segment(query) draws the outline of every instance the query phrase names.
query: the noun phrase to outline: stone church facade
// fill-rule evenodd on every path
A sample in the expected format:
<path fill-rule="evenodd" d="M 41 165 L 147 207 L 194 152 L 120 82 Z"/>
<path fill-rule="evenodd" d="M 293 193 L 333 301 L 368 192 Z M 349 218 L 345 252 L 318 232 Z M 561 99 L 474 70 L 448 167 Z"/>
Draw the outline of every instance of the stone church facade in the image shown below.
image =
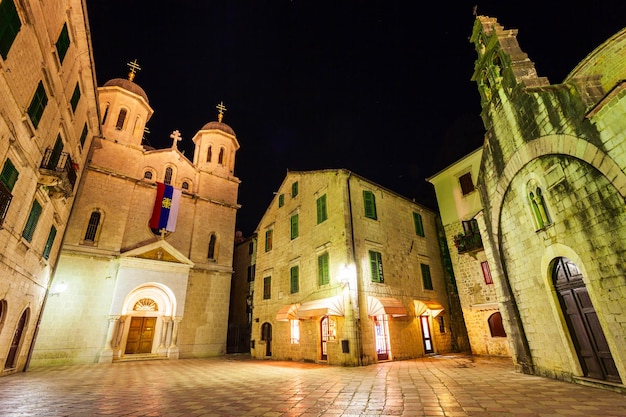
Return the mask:
<path fill-rule="evenodd" d="M 493 17 L 477 16 L 471 38 L 478 54 L 473 77 L 479 89 L 486 132 L 477 182 L 483 208 L 479 226 L 494 280 L 501 311 L 513 358 L 519 369 L 525 372 L 623 390 L 626 379 L 626 272 L 624 265 L 626 250 L 626 107 L 626 30 L 620 31 L 592 52 L 558 85 L 537 74 L 534 64 L 517 44 L 517 31 L 503 28 Z"/>
<path fill-rule="evenodd" d="M 133 81 L 138 65 L 133 61 L 128 79 L 119 78 L 108 81 L 98 91 L 103 136 L 94 140 L 65 238 L 32 359 L 32 365 L 102 363 L 130 359 L 166 358 L 171 359 L 213 356 L 225 354 L 236 213 L 239 179 L 234 175 L 235 157 L 239 144 L 232 128 L 222 122 L 222 107 L 217 121 L 207 123 L 192 138 L 195 145 L 193 162 L 178 150 L 177 144 L 181 137 L 177 130 L 171 134 L 172 147 L 164 149 L 154 149 L 143 145 L 144 128 L 153 113 L 146 92 Z M 178 207 L 175 227 L 151 228 L 149 223 L 155 212 L 155 200 L 159 200 L 156 209 Z M 159 184 L 180 197 L 157 199 Z"/>
<path fill-rule="evenodd" d="M 92 47 L 88 34 L 87 12 L 83 0 L 41 1 L 19 0 L 1 0 L 0 8 L 0 248 L 0 375 L 12 374 L 27 368 L 52 276 L 58 265 L 58 256 L 93 137 L 100 135 Z"/>

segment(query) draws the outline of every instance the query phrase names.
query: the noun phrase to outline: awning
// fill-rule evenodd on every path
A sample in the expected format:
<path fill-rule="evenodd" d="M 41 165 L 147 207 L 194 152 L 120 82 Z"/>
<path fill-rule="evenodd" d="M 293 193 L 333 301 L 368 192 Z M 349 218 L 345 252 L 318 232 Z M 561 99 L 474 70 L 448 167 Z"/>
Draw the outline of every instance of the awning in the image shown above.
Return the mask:
<path fill-rule="evenodd" d="M 278 312 L 276 318 L 277 321 L 285 321 L 294 320 L 298 319 L 297 314 L 298 309 L 301 304 L 289 304 L 282 307 Z"/>
<path fill-rule="evenodd" d="M 390 315 L 394 317 L 407 316 L 407 311 L 403 304 L 398 300 L 394 298 L 386 297 L 379 297 L 367 296 L 368 308 L 368 316 L 376 316 L 385 314 Z"/>
<path fill-rule="evenodd" d="M 439 303 L 435 301 L 414 300 L 415 312 L 416 316 L 427 315 L 434 317 L 438 316 L 442 312 L 444 311 L 444 307 Z"/>
<path fill-rule="evenodd" d="M 324 316 L 325 315 L 340 316 L 344 316 L 344 311 L 343 296 L 336 296 L 322 299 L 305 302 L 301 304 L 297 311 L 297 317 L 301 319 Z"/>

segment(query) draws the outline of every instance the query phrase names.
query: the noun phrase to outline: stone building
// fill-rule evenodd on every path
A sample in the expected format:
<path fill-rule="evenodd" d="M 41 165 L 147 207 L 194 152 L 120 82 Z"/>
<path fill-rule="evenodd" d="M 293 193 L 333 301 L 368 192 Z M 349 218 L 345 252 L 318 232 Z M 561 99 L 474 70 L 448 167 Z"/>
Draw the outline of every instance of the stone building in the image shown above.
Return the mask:
<path fill-rule="evenodd" d="M 482 207 L 479 194 L 474 184 L 478 176 L 483 149 L 478 149 L 428 179 L 434 186 L 451 260 L 460 303 L 472 353 L 479 355 L 487 355 L 510 356 L 506 334 L 503 325 L 493 278 L 487 256 L 490 248 L 483 245 L 477 221 L 482 217 Z"/>
<path fill-rule="evenodd" d="M 193 162 L 178 150 L 177 143 L 182 138 L 178 130 L 171 133 L 172 147 L 164 149 L 153 149 L 142 144 L 144 129 L 153 113 L 146 92 L 133 80 L 139 64 L 133 61 L 128 79 L 116 78 L 105 83 L 98 91 L 103 135 L 94 140 L 63 245 L 59 263 L 32 359 L 34 365 L 90 363 L 133 359 L 167 358 L 171 359 L 214 356 L 225 353 L 236 212 L 239 181 L 234 175 L 235 157 L 239 144 L 232 128 L 222 122 L 223 106 L 219 105 L 219 120 L 205 124 L 192 138 L 195 145 Z"/>
<path fill-rule="evenodd" d="M 27 365 L 53 271 L 57 268 L 58 253 L 85 164 L 92 137 L 100 135 L 95 78 L 85 2 L 80 0 L 40 1 L 22 0 L 1 0 L 0 5 L 0 156 L 1 171 L 0 178 L 0 266 L 0 364 L 3 375 L 23 370 Z"/>
<path fill-rule="evenodd" d="M 336 365 L 356 366 L 385 361 L 420 357 L 428 354 L 450 352 L 453 344 L 447 295 L 448 287 L 444 274 L 436 224 L 437 214 L 426 208 L 351 172 L 341 169 L 301 172 L 288 172 L 257 228 L 259 247 L 256 255 L 251 352 L 252 357 L 312 361 Z"/>
<path fill-rule="evenodd" d="M 626 88 L 626 30 L 622 30 L 603 43 L 575 67 L 561 84 L 553 84 L 537 74 L 534 64 L 519 47 L 516 30 L 504 29 L 493 17 L 477 16 L 471 38 L 478 55 L 473 76 L 479 89 L 486 133 L 477 183 L 484 211 L 479 223 L 489 262 L 512 355 L 520 371 L 623 390 L 626 377 L 626 271 L 624 262 L 626 251 Z"/>
<path fill-rule="evenodd" d="M 234 270 L 231 285 L 231 292 L 229 310 L 227 353 L 250 353 L 250 338 L 252 322 L 252 305 L 256 259 L 257 241 L 256 233 L 247 238 L 240 236 L 235 242 L 233 261 Z"/>

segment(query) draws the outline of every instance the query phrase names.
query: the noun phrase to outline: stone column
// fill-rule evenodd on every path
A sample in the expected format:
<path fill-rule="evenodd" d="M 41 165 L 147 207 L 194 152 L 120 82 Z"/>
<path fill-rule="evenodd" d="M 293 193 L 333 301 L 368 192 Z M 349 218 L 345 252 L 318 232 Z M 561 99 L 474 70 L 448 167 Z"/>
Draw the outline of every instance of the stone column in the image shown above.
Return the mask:
<path fill-rule="evenodd" d="M 169 334 L 171 318 L 166 316 L 161 317 L 162 321 L 161 332 L 160 344 L 157 350 L 157 354 L 161 355 L 165 355 L 167 352 L 166 342 L 168 334 Z"/>
<path fill-rule="evenodd" d="M 168 349 L 168 357 L 171 359 L 179 359 L 179 350 L 177 346 L 177 338 L 178 334 L 179 324 L 182 320 L 182 317 L 176 316 L 172 317 L 173 325 L 170 345 Z"/>
<path fill-rule="evenodd" d="M 113 350 L 114 340 L 113 340 L 120 316 L 109 316 L 109 324 L 107 334 L 105 341 L 105 345 L 100 354 L 99 363 L 111 363 L 113 358 Z"/>

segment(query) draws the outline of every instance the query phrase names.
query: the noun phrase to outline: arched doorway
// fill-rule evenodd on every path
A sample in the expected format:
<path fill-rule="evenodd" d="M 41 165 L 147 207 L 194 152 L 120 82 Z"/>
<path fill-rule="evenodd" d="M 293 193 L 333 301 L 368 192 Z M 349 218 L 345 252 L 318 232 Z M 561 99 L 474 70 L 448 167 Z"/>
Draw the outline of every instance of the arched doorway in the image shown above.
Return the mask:
<path fill-rule="evenodd" d="M 272 356 L 272 350 L 271 346 L 272 338 L 272 327 L 270 323 L 266 322 L 262 324 L 261 331 L 261 340 L 265 342 L 265 356 Z"/>
<path fill-rule="evenodd" d="M 585 377 L 614 382 L 621 382 L 620 378 L 598 318 L 584 282 L 582 273 L 572 261 L 565 257 L 561 257 L 554 260 L 552 278 L 567 325 Z"/>
<path fill-rule="evenodd" d="M 320 330 L 321 352 L 320 359 L 324 361 L 328 360 L 328 349 L 327 342 L 330 340 L 336 340 L 336 323 L 334 319 L 328 316 L 323 316 L 320 321 Z"/>
<path fill-rule="evenodd" d="M 25 329 L 29 314 L 29 309 L 26 309 L 22 314 L 17 324 L 14 334 L 7 356 L 5 363 L 4 369 L 11 369 L 16 368 L 17 364 L 18 353 L 24 330 Z"/>

